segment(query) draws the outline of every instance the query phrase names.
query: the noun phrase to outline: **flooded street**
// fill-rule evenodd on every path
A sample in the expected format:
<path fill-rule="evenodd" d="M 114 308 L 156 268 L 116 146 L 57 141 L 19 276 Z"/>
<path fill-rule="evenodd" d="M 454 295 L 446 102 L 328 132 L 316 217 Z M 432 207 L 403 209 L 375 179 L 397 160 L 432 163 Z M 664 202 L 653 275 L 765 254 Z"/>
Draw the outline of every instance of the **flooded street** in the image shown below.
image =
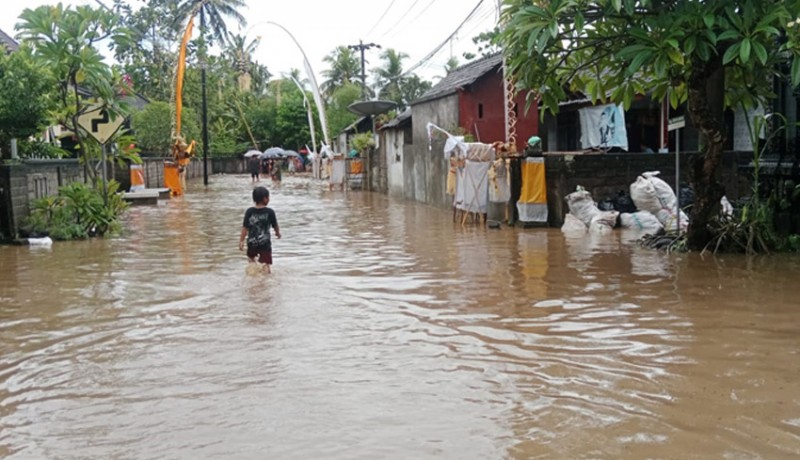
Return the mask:
<path fill-rule="evenodd" d="M 251 205 L 249 176 L 212 176 L 208 190 L 193 182 L 188 195 L 151 207 L 133 207 L 126 217 L 127 234 L 115 239 L 57 243 L 50 249 L 0 246 L 0 457 L 16 459 L 96 459 L 653 458 L 797 458 L 800 454 L 800 257 L 783 255 L 752 259 L 736 256 L 669 255 L 637 247 L 626 234 L 567 240 L 558 229 L 488 229 L 454 226 L 447 211 L 362 192 L 328 192 L 325 184 L 289 177 L 271 195 L 284 238 L 274 241 L 273 275 L 246 276 L 246 258 L 237 248 L 243 213 Z"/>

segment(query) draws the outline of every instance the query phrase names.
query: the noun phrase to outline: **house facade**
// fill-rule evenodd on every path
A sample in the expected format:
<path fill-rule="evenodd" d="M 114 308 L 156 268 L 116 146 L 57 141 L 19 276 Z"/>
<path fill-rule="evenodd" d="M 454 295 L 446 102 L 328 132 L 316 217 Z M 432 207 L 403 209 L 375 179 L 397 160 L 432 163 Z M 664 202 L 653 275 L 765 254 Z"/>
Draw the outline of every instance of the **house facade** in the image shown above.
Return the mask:
<path fill-rule="evenodd" d="M 469 63 L 451 72 L 416 101 L 412 102 L 412 109 L 417 119 L 417 112 L 427 105 L 433 105 L 434 111 L 447 111 L 449 116 L 444 118 L 445 124 L 436 124 L 453 134 L 470 136 L 476 142 L 491 143 L 506 140 L 506 116 L 505 91 L 501 55 L 497 54 Z M 539 133 L 539 117 L 537 105 L 534 101 L 526 111 L 526 93 L 521 93 L 516 96 L 514 109 L 516 117 L 517 150 L 522 151 L 528 138 Z M 420 120 L 425 125 L 428 120 Z"/>
<path fill-rule="evenodd" d="M 471 62 L 451 72 L 417 100 L 410 104 L 411 115 L 410 128 L 404 127 L 402 156 L 399 162 L 402 166 L 402 174 L 396 173 L 389 181 L 389 189 L 409 199 L 442 207 L 450 207 L 452 199 L 445 194 L 445 185 L 449 164 L 442 154 L 443 138 L 429 139 L 427 125 L 432 123 L 454 135 L 466 135 L 469 140 L 486 143 L 506 142 L 506 131 L 505 92 L 502 71 L 502 57 L 498 54 Z M 521 151 L 529 137 L 539 133 L 538 107 L 534 102 L 526 112 L 525 94 L 519 94 L 516 98 L 516 122 L 517 149 Z M 408 140 L 409 129 L 411 134 Z"/>

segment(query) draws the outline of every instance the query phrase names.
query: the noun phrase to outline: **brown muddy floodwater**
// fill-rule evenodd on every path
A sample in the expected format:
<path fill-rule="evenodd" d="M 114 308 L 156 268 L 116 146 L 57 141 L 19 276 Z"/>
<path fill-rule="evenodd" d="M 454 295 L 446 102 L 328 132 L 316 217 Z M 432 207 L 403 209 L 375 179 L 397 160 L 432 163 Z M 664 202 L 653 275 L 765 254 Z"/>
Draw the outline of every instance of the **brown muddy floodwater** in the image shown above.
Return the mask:
<path fill-rule="evenodd" d="M 0 246 L 0 456 L 15 459 L 138 459 L 677 458 L 797 458 L 800 454 L 800 345 L 799 258 L 782 256 L 759 258 L 668 255 L 636 247 L 629 234 L 566 240 L 559 230 L 482 229 L 453 226 L 449 212 L 362 192 L 328 192 L 322 184 L 289 177 L 271 196 L 285 238 L 275 242 L 274 275 L 248 276 L 237 242 L 243 211 L 250 203 L 251 184 L 246 176 L 214 176 L 207 191 L 195 182 L 187 196 L 152 207 L 133 208 L 125 218 L 128 230 L 122 238 L 55 244 L 52 249 Z"/>

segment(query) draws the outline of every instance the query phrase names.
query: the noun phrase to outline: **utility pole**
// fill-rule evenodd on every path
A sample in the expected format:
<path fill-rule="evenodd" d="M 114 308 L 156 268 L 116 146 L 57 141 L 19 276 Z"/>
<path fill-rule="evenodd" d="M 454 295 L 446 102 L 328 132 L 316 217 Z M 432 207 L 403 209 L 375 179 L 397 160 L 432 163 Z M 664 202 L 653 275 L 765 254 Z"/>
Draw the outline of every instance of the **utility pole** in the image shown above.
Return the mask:
<path fill-rule="evenodd" d="M 205 6 L 201 6 L 200 13 L 200 25 L 202 45 L 203 46 L 201 68 L 201 86 L 202 108 L 202 130 L 203 152 L 203 180 L 204 186 L 208 186 L 209 181 L 208 174 L 208 134 L 207 99 L 206 84 L 207 50 L 205 40 Z"/>
<path fill-rule="evenodd" d="M 356 49 L 360 51 L 361 67 L 362 93 L 362 99 L 367 100 L 366 87 L 365 58 L 365 50 L 375 47 L 379 49 L 382 47 L 378 44 L 372 43 L 364 44 L 362 40 L 360 40 L 358 45 L 348 45 L 348 49 Z"/>

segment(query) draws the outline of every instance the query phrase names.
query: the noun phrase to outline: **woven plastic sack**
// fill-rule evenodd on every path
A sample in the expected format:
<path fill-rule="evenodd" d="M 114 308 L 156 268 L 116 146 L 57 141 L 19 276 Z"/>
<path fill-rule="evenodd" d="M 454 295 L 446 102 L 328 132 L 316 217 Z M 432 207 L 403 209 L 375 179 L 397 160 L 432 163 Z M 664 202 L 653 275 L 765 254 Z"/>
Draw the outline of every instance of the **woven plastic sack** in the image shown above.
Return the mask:
<path fill-rule="evenodd" d="M 641 176 L 638 176 L 635 182 L 630 185 L 630 194 L 633 201 L 637 208 L 642 211 L 647 211 L 654 214 L 659 211 L 662 207 L 656 191 L 655 187 L 650 180 Z"/>
<path fill-rule="evenodd" d="M 663 226 L 656 216 L 649 212 L 645 211 L 640 211 L 633 213 L 620 213 L 620 226 L 624 228 L 653 232 L 656 232 L 663 228 Z"/>
<path fill-rule="evenodd" d="M 672 188 L 663 180 L 658 177 L 659 171 L 643 172 L 641 177 L 648 179 L 651 183 L 653 185 L 662 208 L 675 209 L 677 198 Z"/>
<path fill-rule="evenodd" d="M 591 195 L 588 191 L 580 189 L 566 196 L 566 200 L 569 208 L 570 213 L 584 223 L 587 227 L 591 224 L 592 218 L 600 212 L 596 204 L 593 200 Z"/>
<path fill-rule="evenodd" d="M 567 213 L 564 220 L 564 223 L 561 228 L 562 232 L 568 235 L 582 235 L 586 233 L 588 229 L 587 225 L 570 213 Z"/>

